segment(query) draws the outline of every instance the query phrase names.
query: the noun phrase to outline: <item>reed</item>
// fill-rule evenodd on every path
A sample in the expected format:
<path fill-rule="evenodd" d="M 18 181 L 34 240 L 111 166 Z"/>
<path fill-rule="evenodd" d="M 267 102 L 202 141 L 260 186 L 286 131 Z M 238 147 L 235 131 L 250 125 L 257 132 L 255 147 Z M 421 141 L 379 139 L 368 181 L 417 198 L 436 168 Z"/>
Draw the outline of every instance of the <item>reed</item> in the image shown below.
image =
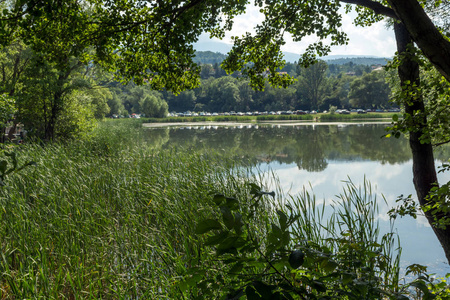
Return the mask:
<path fill-rule="evenodd" d="M 236 283 L 211 248 L 206 246 L 211 240 L 196 233 L 196 225 L 207 218 L 220 218 L 213 195 L 220 193 L 239 201 L 242 216 L 252 215 L 248 227 L 262 244 L 261 254 L 269 248 L 271 242 L 263 242 L 264 236 L 276 237 L 272 232 L 281 216 L 289 216 L 290 225 L 282 227 L 291 234 L 284 249 L 291 249 L 306 240 L 330 257 L 327 267 L 316 262 L 308 272 L 313 280 L 324 280 L 330 271 L 320 273 L 321 268 L 339 270 L 338 276 L 324 283 L 331 294 L 352 292 L 351 282 L 361 282 L 393 294 L 399 289 L 397 245 L 394 233 L 380 235 L 377 225 L 376 201 L 368 184 L 360 188 L 348 183 L 348 187 L 336 201 L 331 212 L 328 205 L 317 201 L 312 193 L 306 192 L 296 198 L 284 193 L 275 179 L 276 198 L 272 199 L 263 193 L 268 200 L 259 202 L 255 211 L 255 186 L 269 186 L 264 177 L 247 169 L 245 161 L 233 159 L 232 154 L 201 152 L 196 153 L 179 148 L 156 151 L 147 143 L 139 122 L 111 120 L 100 124 L 87 140 L 43 145 L 31 144 L 19 146 L 16 151 L 22 162 L 35 161 L 37 166 L 30 166 L 7 177 L 0 193 L 0 299 L 189 299 L 205 290 L 218 296 L 224 286 Z M 347 274 L 351 280 L 343 283 L 339 274 Z M 262 260 L 248 260 L 253 269 Z M 214 277 L 202 286 L 202 278 Z M 212 281 L 216 287 L 212 292 L 211 287 Z M 278 282 L 274 276 L 269 282 Z M 206 273 L 200 273 L 206 267 Z"/>
<path fill-rule="evenodd" d="M 253 179 L 239 174 L 234 162 L 221 155 L 188 153 L 179 148 L 156 153 L 138 137 L 142 134 L 133 123 L 118 125 L 109 122 L 102 125 L 89 140 L 58 144 L 23 146 L 19 149 L 21 160 L 34 160 L 38 166 L 27 168 L 7 179 L 6 184 L 0 191 L 0 289 L 0 299 L 57 299 L 66 298 L 70 299 L 167 298 L 173 298 L 177 292 L 172 284 L 189 268 L 199 262 L 192 259 L 199 250 L 200 239 L 193 233 L 195 221 L 209 211 L 208 201 L 210 193 L 221 190 L 238 195 L 246 190 L 240 187 Z"/>
<path fill-rule="evenodd" d="M 256 117 L 256 120 L 261 121 L 273 121 L 292 120 L 314 120 L 316 117 L 313 115 L 308 114 L 306 115 L 261 115 Z"/>
<path fill-rule="evenodd" d="M 331 114 L 327 113 L 329 114 L 320 114 L 319 118 L 320 118 L 321 121 L 329 121 L 350 120 L 359 120 L 378 119 L 387 119 L 391 120 L 394 114 L 396 113 L 378 113 L 356 114 L 355 113 L 349 114 Z"/>
<path fill-rule="evenodd" d="M 377 221 L 378 216 L 376 195 L 372 192 L 370 184 L 366 181 L 362 187 L 356 187 L 351 181 L 347 182 L 345 190 L 331 204 L 324 201 L 317 201 L 314 195 L 305 189 L 299 196 L 283 195 L 276 178 L 271 181 L 269 177 L 268 186 L 275 186 L 277 193 L 266 192 L 257 185 L 252 186 L 252 206 L 248 207 L 249 200 L 215 196 L 215 206 L 220 208 L 220 213 L 209 216 L 198 224 L 198 233 L 208 235 L 208 244 L 215 250 L 217 265 L 205 260 L 201 267 L 192 268 L 191 275 L 180 285 L 185 293 L 200 299 L 218 298 L 225 296 L 237 299 L 245 295 L 250 299 L 258 299 L 257 294 L 269 299 L 403 299 L 408 292 L 399 282 L 399 262 L 400 256 L 399 243 L 392 230 L 381 235 Z M 259 177 L 261 182 L 267 183 L 267 178 Z"/>

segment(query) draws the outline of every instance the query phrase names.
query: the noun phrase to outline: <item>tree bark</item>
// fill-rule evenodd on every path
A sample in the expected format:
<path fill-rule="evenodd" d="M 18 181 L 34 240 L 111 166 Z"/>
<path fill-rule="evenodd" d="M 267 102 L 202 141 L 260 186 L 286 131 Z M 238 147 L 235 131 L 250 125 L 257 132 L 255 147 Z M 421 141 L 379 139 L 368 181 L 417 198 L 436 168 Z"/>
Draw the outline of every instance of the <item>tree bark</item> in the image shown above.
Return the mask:
<path fill-rule="evenodd" d="M 436 27 L 426 13 L 417 0 L 388 0 L 389 3 L 402 23 L 406 28 L 414 42 L 416 43 L 423 53 L 443 76 L 450 82 L 450 43 Z"/>
<path fill-rule="evenodd" d="M 431 143 L 421 143 L 420 138 L 424 133 L 427 121 L 424 113 L 425 109 L 424 100 L 419 92 L 417 96 L 411 96 L 409 99 L 405 99 L 405 113 L 413 117 L 413 128 L 410 132 L 409 142 L 412 153 L 413 165 L 413 180 L 419 203 L 422 207 L 429 203 L 426 197 L 430 192 L 432 187 L 437 186 L 438 182 L 435 168 L 433 151 Z M 407 51 L 407 47 L 413 42 L 405 26 L 401 22 L 394 25 L 397 47 L 399 54 L 405 54 L 399 67 L 398 72 L 402 86 L 411 86 L 407 83 L 415 84 L 418 88 L 420 86 L 419 65 Z M 425 214 L 444 250 L 447 259 L 450 264 L 450 226 L 446 226 L 445 230 L 432 225 L 435 221 L 433 216 L 429 210 Z"/>

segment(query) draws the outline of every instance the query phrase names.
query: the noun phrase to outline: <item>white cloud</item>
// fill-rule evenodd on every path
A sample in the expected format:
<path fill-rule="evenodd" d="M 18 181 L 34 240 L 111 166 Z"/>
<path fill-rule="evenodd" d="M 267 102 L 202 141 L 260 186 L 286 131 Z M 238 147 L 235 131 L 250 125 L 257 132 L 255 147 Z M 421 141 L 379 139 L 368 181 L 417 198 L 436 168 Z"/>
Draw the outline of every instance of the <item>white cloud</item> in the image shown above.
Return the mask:
<path fill-rule="evenodd" d="M 343 14 L 343 25 L 342 27 L 343 31 L 347 33 L 349 38 L 349 44 L 345 46 L 335 47 L 333 50 L 334 54 L 346 54 L 350 53 L 356 55 L 370 55 L 386 57 L 390 57 L 394 55 L 396 50 L 396 44 L 393 29 L 386 28 L 386 23 L 382 22 L 376 23 L 369 27 L 363 27 L 355 26 L 353 23 L 354 14 Z"/>
<path fill-rule="evenodd" d="M 393 30 L 385 28 L 385 23 L 381 22 L 365 28 L 359 27 L 352 24 L 355 13 L 347 15 L 343 13 L 343 31 L 347 33 L 349 38 L 349 44 L 344 46 L 333 47 L 331 55 L 361 55 L 385 57 L 392 57 L 396 50 L 396 45 Z M 259 12 L 259 8 L 249 4 L 246 14 L 238 16 L 234 19 L 234 25 L 232 30 L 228 32 L 222 42 L 232 44 L 231 36 L 241 36 L 247 32 L 254 33 L 254 26 L 261 23 L 265 17 Z M 311 36 L 303 39 L 303 42 L 294 42 L 291 37 L 286 37 L 286 44 L 282 47 L 282 51 L 302 54 L 306 48 L 310 44 L 319 40 L 315 37 Z M 207 39 L 206 35 L 202 35 L 201 40 Z"/>

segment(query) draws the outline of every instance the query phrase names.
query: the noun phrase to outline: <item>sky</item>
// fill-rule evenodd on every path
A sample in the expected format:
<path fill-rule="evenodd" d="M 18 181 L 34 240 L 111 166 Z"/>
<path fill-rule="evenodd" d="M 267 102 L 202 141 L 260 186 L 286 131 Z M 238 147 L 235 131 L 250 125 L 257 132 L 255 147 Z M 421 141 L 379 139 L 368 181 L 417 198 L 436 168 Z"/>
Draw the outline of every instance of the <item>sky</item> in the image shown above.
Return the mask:
<path fill-rule="evenodd" d="M 343 31 L 347 33 L 349 38 L 349 44 L 345 46 L 333 47 L 331 55 L 351 55 L 366 56 L 389 57 L 394 56 L 396 49 L 395 37 L 392 29 L 387 29 L 384 22 L 380 22 L 369 27 L 357 27 L 352 24 L 355 13 L 348 14 L 350 15 L 343 14 Z M 246 14 L 236 17 L 234 27 L 221 42 L 232 44 L 231 36 L 240 36 L 247 32 L 253 32 L 253 28 L 255 24 L 261 23 L 263 17 L 259 12 L 259 8 L 249 5 Z M 301 42 L 294 42 L 289 37 L 286 43 L 282 49 L 284 52 L 299 53 L 303 53 L 308 44 L 319 40 L 315 37 L 307 37 Z M 205 34 L 201 36 L 200 41 L 208 40 L 209 36 Z"/>

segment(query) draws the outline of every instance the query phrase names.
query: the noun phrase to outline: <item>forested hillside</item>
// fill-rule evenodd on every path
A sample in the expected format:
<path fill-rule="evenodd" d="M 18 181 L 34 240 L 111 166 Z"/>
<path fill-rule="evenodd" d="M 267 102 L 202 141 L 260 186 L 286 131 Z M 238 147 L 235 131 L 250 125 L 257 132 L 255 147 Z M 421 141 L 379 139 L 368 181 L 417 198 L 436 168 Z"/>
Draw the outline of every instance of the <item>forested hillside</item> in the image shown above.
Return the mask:
<path fill-rule="evenodd" d="M 338 65 L 342 65 L 350 63 L 357 65 L 364 65 L 369 66 L 376 65 L 380 65 L 385 66 L 389 61 L 393 60 L 388 58 L 370 57 L 342 57 L 344 58 L 326 59 L 326 61 L 329 65 L 334 64 Z"/>
<path fill-rule="evenodd" d="M 168 102 L 168 111 L 181 112 L 189 111 L 196 112 L 259 111 L 300 110 L 329 110 L 332 105 L 338 108 L 386 108 L 391 107 L 389 100 L 390 89 L 385 79 L 386 73 L 382 70 L 373 70 L 372 67 L 350 63 L 343 65 L 328 65 L 325 61 L 321 61 L 307 69 L 302 68 L 295 64 L 288 63 L 280 72 L 284 72 L 297 79 L 293 84 L 286 88 L 275 88 L 266 83 L 264 91 L 255 91 L 249 85 L 249 81 L 239 73 L 228 74 L 217 64 L 201 64 L 201 85 L 196 89 L 184 91 L 178 95 L 165 91 L 153 91 L 147 87 L 130 84 L 123 86 L 116 83 L 108 85 L 115 93 L 119 101 L 109 113 L 123 115 L 134 113 L 143 113 L 147 115 L 151 112 L 145 108 L 148 102 L 159 103 Z M 162 116 L 164 109 L 153 116 Z"/>
<path fill-rule="evenodd" d="M 216 63 L 220 64 L 226 57 L 226 55 L 218 52 L 206 51 L 196 51 L 195 55 L 194 62 L 202 64 L 216 64 Z"/>
<path fill-rule="evenodd" d="M 306 69 L 289 62 L 277 72 L 287 74 L 296 79 L 293 84 L 284 89 L 273 87 L 266 83 L 263 90 L 258 91 L 251 88 L 248 79 L 238 71 L 228 75 L 219 65 L 226 55 L 210 52 L 197 52 L 200 80 L 199 87 L 176 94 L 165 90 L 154 90 L 149 84 L 153 78 L 145 79 L 140 86 L 132 81 L 125 85 L 112 73 L 93 63 L 85 63 L 80 59 L 73 59 L 67 72 L 58 71 L 55 64 L 44 60 L 42 56 L 18 40 L 0 50 L 1 60 L 0 88 L 5 109 L 4 123 L 10 122 L 14 128 L 18 123 L 28 128 L 29 135 L 44 139 L 76 137 L 82 135 L 95 124 L 95 120 L 115 115 L 128 116 L 132 114 L 141 114 L 151 117 L 164 117 L 170 112 L 201 111 L 218 112 L 237 111 L 320 110 L 328 110 L 333 106 L 337 108 L 383 108 L 390 107 L 389 99 L 390 89 L 386 81 L 387 73 L 375 65 L 371 66 L 354 63 L 350 61 L 344 64 L 332 64 L 322 61 Z M 14 118 L 9 119 L 13 112 Z"/>
<path fill-rule="evenodd" d="M 329 56 L 322 58 L 330 65 L 342 65 L 346 64 L 361 65 L 369 66 L 376 65 L 385 65 L 392 60 L 391 58 L 375 57 L 348 56 L 347 56 Z M 219 52 L 207 51 L 196 51 L 194 61 L 201 64 L 211 64 L 220 63 L 226 58 L 225 54 Z M 288 61 L 288 63 L 294 63 L 289 61 Z"/>
<path fill-rule="evenodd" d="M 240 111 L 303 110 L 328 110 L 332 106 L 339 108 L 386 108 L 391 106 L 389 99 L 390 89 L 385 80 L 387 74 L 381 69 L 379 64 L 370 65 L 356 64 L 350 60 L 344 64 L 332 64 L 322 61 L 307 69 L 302 68 L 296 64 L 287 63 L 284 68 L 277 70 L 282 74 L 288 74 L 296 79 L 295 83 L 285 89 L 278 89 L 266 84 L 263 91 L 256 91 L 250 88 L 248 78 L 237 72 L 227 75 L 218 62 L 225 55 L 211 52 L 197 52 L 198 62 L 201 67 L 201 86 L 193 90 L 184 91 L 179 95 L 163 92 L 159 94 L 168 102 L 170 111 L 182 112 L 187 111 L 207 111 L 211 112 Z"/>

